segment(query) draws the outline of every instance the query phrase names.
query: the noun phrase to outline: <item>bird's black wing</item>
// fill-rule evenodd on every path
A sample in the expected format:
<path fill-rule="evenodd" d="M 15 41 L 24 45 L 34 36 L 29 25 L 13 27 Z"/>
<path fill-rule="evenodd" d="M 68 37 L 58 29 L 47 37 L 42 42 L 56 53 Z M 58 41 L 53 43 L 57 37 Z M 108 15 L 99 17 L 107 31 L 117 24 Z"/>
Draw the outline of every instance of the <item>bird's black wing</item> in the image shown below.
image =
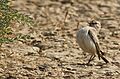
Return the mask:
<path fill-rule="evenodd" d="M 101 52 L 97 39 L 97 35 L 96 37 L 90 29 L 88 32 L 88 33 L 90 37 L 94 43 L 96 48 L 96 52 L 98 56 L 99 60 L 100 60 L 101 57 L 107 64 L 109 62 L 106 58 L 105 59 L 101 53 L 99 52 Z"/>
<path fill-rule="evenodd" d="M 88 33 L 90 37 L 94 43 L 96 48 L 96 52 L 98 56 L 99 60 L 100 58 L 100 49 L 97 41 L 95 35 L 91 32 L 93 31 L 89 30 Z"/>

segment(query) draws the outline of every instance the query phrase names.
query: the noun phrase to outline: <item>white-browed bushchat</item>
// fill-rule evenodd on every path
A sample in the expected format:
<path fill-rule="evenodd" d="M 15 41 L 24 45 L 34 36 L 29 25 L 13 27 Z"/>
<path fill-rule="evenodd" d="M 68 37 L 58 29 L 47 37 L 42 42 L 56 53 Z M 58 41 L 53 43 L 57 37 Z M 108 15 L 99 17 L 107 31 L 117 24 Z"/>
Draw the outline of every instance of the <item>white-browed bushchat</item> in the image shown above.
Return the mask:
<path fill-rule="evenodd" d="M 99 59 L 102 58 L 106 63 L 110 63 L 109 62 L 103 55 L 105 54 L 100 50 L 99 43 L 99 41 L 97 37 L 98 34 L 101 28 L 101 23 L 99 21 L 93 20 L 91 21 L 90 21 L 88 26 L 81 28 L 77 33 L 76 38 L 77 42 L 82 50 L 85 52 L 87 52 L 91 54 L 91 56 L 88 62 L 88 65 L 92 59 L 93 60 L 97 53 Z"/>

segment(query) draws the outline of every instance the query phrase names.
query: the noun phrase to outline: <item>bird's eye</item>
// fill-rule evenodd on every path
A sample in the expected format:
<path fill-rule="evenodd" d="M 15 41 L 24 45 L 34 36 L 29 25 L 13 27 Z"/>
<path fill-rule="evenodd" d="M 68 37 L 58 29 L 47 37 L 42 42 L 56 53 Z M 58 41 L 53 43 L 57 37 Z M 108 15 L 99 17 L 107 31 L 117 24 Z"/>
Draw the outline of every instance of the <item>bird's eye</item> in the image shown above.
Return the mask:
<path fill-rule="evenodd" d="M 94 24 L 98 24 L 96 23 L 91 23 Z"/>

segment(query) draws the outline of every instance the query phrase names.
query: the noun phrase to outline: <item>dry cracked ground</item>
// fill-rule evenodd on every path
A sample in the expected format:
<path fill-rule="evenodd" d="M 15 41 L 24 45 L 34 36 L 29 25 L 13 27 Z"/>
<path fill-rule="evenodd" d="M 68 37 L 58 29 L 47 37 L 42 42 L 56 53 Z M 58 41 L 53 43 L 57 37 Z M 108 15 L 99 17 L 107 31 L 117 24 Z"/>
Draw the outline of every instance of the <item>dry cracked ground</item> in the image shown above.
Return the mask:
<path fill-rule="evenodd" d="M 29 15 L 34 18 L 36 25 L 30 27 L 17 24 L 13 24 L 12 28 L 15 34 L 20 34 L 27 37 L 27 39 L 20 39 L 20 40 L 9 43 L 5 43 L 1 45 L 0 54 L 0 79 L 120 79 L 120 24 L 120 0 L 12 0 L 11 3 L 12 7 L 27 15 Z M 103 60 L 98 60 L 97 56 L 94 61 L 92 61 L 90 66 L 89 66 L 82 64 L 87 62 L 90 56 L 89 54 L 83 54 L 83 52 L 79 47 L 77 44 L 75 39 L 77 30 L 82 27 L 86 25 L 91 19 L 95 19 L 100 21 L 102 25 L 102 28 L 98 36 L 100 41 L 101 48 L 106 54 L 105 53 L 106 58 L 111 62 L 107 64 L 105 64 Z"/>

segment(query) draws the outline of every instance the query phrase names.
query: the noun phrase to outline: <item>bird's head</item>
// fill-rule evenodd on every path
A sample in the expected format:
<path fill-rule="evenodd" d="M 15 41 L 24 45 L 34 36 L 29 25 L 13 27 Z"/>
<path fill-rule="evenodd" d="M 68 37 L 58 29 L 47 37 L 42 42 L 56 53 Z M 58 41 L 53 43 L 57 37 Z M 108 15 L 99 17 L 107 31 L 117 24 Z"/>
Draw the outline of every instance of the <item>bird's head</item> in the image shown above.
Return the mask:
<path fill-rule="evenodd" d="M 101 23 L 99 21 L 93 20 L 89 22 L 89 26 L 92 27 L 93 27 L 97 30 L 99 31 L 101 27 Z"/>

